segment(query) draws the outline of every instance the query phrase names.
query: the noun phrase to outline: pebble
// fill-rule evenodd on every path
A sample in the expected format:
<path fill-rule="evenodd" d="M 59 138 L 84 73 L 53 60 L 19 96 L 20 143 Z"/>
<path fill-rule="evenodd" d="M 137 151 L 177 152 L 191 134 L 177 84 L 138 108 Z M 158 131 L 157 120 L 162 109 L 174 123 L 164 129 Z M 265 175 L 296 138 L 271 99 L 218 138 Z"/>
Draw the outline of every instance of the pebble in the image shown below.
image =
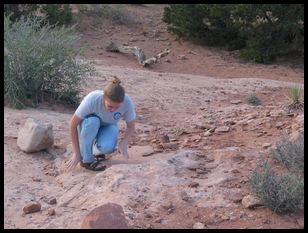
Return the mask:
<path fill-rule="evenodd" d="M 264 143 L 262 146 L 263 150 L 264 149 L 271 147 L 272 144 L 270 143 Z"/>
<path fill-rule="evenodd" d="M 26 214 L 37 212 L 41 210 L 41 204 L 37 202 L 33 202 L 29 203 L 25 206 L 23 208 L 23 212 Z"/>
<path fill-rule="evenodd" d="M 222 126 L 215 129 L 217 130 L 214 131 L 219 132 L 229 132 L 230 131 L 230 127 L 226 126 Z"/>
<path fill-rule="evenodd" d="M 48 199 L 47 202 L 49 204 L 56 204 L 57 202 L 56 198 L 52 197 Z"/>
<path fill-rule="evenodd" d="M 204 224 L 200 222 L 196 222 L 193 226 L 193 229 L 204 229 L 205 227 L 205 225 Z"/>
<path fill-rule="evenodd" d="M 233 104 L 239 104 L 243 102 L 240 100 L 231 100 L 230 103 Z"/>
<path fill-rule="evenodd" d="M 188 186 L 191 188 L 195 188 L 199 186 L 199 183 L 197 182 L 191 182 Z"/>
<path fill-rule="evenodd" d="M 53 208 L 49 208 L 48 211 L 48 215 L 51 216 L 55 215 L 55 210 Z"/>
<path fill-rule="evenodd" d="M 169 136 L 167 135 L 163 135 L 161 139 L 163 143 L 169 143 L 170 141 Z"/>

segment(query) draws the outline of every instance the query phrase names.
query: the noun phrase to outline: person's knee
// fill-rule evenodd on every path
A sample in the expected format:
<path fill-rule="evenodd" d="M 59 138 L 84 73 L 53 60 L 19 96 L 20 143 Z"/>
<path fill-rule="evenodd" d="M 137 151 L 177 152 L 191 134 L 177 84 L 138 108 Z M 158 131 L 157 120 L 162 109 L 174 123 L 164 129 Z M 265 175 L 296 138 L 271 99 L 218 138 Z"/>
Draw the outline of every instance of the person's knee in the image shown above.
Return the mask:
<path fill-rule="evenodd" d="M 119 132 L 119 128 L 115 125 L 110 125 L 109 128 L 110 126 L 109 130 L 111 131 L 112 135 L 113 135 L 117 136 Z"/>
<path fill-rule="evenodd" d="M 119 131 L 117 125 L 111 125 L 103 127 L 99 133 L 99 136 L 97 142 L 97 149 L 103 153 L 104 154 L 108 154 L 114 152 L 117 143 L 117 139 Z"/>
<path fill-rule="evenodd" d="M 100 127 L 100 120 L 96 117 L 87 117 L 89 118 L 84 119 L 81 126 L 81 136 L 88 136 L 94 133 L 95 135 L 95 137 Z"/>

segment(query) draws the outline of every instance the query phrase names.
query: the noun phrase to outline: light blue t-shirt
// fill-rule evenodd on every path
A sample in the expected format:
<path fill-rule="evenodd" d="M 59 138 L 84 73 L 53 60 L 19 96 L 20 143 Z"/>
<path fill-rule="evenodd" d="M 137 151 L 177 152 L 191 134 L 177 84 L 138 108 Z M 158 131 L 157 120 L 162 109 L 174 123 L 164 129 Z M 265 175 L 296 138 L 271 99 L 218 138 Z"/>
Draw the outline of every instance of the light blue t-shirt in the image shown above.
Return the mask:
<path fill-rule="evenodd" d="M 129 96 L 125 94 L 124 101 L 120 105 L 118 109 L 113 112 L 109 112 L 105 107 L 103 103 L 103 99 L 104 93 L 102 90 L 96 90 L 91 92 L 86 96 L 84 98 L 75 112 L 75 113 L 79 118 L 84 119 L 87 115 L 94 114 L 99 117 L 101 121 L 101 125 L 116 124 L 121 118 L 128 123 L 135 119 L 136 117 L 135 107 L 133 102 Z"/>

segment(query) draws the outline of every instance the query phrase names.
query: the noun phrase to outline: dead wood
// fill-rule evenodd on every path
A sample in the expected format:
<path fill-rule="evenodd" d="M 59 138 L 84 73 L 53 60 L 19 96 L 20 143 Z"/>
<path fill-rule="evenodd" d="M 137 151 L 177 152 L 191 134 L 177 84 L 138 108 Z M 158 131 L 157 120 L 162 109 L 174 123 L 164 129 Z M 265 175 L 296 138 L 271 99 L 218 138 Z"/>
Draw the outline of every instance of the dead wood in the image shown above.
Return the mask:
<path fill-rule="evenodd" d="M 145 67 L 147 67 L 154 63 L 160 62 L 160 59 L 170 53 L 170 49 L 166 49 L 162 52 L 150 58 L 146 59 L 145 55 L 143 51 L 143 50 L 138 47 L 134 46 L 135 47 L 127 46 L 119 46 L 112 42 L 105 48 L 106 51 L 111 52 L 118 52 L 122 53 L 131 54 L 135 55 L 139 63 Z"/>

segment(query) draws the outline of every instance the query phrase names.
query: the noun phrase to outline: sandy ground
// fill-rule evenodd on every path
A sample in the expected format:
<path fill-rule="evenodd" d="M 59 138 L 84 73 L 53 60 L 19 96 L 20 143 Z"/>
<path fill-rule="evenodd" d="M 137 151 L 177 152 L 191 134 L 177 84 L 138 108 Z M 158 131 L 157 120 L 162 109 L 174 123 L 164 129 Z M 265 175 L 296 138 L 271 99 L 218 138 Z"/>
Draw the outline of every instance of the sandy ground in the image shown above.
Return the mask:
<path fill-rule="evenodd" d="M 129 150 L 131 157 L 127 163 L 116 153 L 106 163 L 108 168 L 105 173 L 97 174 L 78 168 L 71 174 L 61 173 L 61 165 L 71 154 L 70 141 L 68 133 L 68 122 L 75 110 L 59 106 L 43 105 L 35 109 L 14 110 L 5 106 L 4 111 L 4 228 L 79 228 L 81 219 L 92 207 L 104 203 L 89 187 L 107 176 L 116 180 L 116 194 L 108 189 L 102 191 L 105 199 L 123 204 L 132 228 L 191 228 L 197 222 L 201 222 L 208 228 L 303 228 L 304 212 L 286 215 L 279 215 L 266 208 L 260 208 L 252 210 L 245 209 L 240 203 L 233 202 L 231 196 L 241 197 L 250 193 L 247 178 L 252 169 L 256 167 L 261 155 L 269 156 L 269 149 L 263 149 L 264 143 L 276 144 L 282 134 L 290 134 L 295 117 L 303 113 L 301 109 L 293 115 L 286 114 L 288 88 L 292 86 L 304 87 L 304 69 L 299 65 L 267 65 L 248 63 L 235 58 L 225 51 L 194 45 L 186 41 L 179 40 L 167 32 L 167 26 L 159 21 L 164 6 L 158 5 L 134 6 L 128 4 L 128 8 L 142 24 L 132 27 L 86 18 L 78 27 L 82 33 L 81 43 L 89 45 L 85 53 L 87 59 L 94 60 L 99 75 L 90 79 L 87 86 L 83 90 L 84 95 L 92 90 L 101 88 L 111 80 L 112 75 L 117 75 L 122 81 L 127 93 L 132 97 L 136 105 L 137 117 L 137 133 Z M 28 117 L 33 117 L 44 123 L 52 123 L 55 137 L 54 147 L 46 151 L 32 154 L 21 152 L 16 143 L 18 131 Z M 143 49 L 148 58 L 167 48 L 171 50 L 170 54 L 149 68 L 141 67 L 132 55 L 113 53 L 108 53 L 103 48 L 112 41 L 124 45 L 137 46 Z M 206 175 L 185 168 L 187 153 L 189 158 L 201 166 L 214 165 Z M 21 212 L 24 205 L 33 200 L 42 202 L 41 212 L 25 215 Z M 174 171 L 163 164 L 173 158 L 182 161 L 174 167 L 175 171 L 161 180 L 156 178 L 157 173 Z M 222 133 L 215 132 L 209 136 L 205 134 L 204 123 L 215 127 L 230 126 L 228 132 Z M 245 97 L 254 92 L 262 101 L 262 105 L 257 107 L 245 103 Z M 139 177 L 131 177 L 121 186 L 121 178 L 116 176 L 119 172 L 124 174 L 131 172 Z M 57 196 L 58 203 L 52 206 L 44 202 L 44 197 Z M 193 199 L 184 201 L 176 195 L 182 195 L 181 190 Z M 56 216 L 48 216 L 47 211 L 50 206 L 56 210 Z M 169 135 L 170 143 L 162 143 L 162 135 Z M 149 148 L 153 150 L 150 156 L 142 156 Z M 164 208 L 166 202 L 172 202 L 172 208 Z M 92 201 L 83 199 L 85 194 L 92 197 Z M 145 170 L 143 174 L 137 173 L 139 166 Z M 126 194 L 124 189 L 131 190 L 133 194 Z M 138 184 L 138 193 L 134 188 L 134 183 Z M 237 100 L 242 100 L 237 105 L 231 102 Z M 152 195 L 161 188 L 159 195 Z M 198 182 L 196 188 L 190 183 Z M 121 122 L 121 134 L 124 126 Z M 169 185 L 160 186 L 161 182 Z"/>

